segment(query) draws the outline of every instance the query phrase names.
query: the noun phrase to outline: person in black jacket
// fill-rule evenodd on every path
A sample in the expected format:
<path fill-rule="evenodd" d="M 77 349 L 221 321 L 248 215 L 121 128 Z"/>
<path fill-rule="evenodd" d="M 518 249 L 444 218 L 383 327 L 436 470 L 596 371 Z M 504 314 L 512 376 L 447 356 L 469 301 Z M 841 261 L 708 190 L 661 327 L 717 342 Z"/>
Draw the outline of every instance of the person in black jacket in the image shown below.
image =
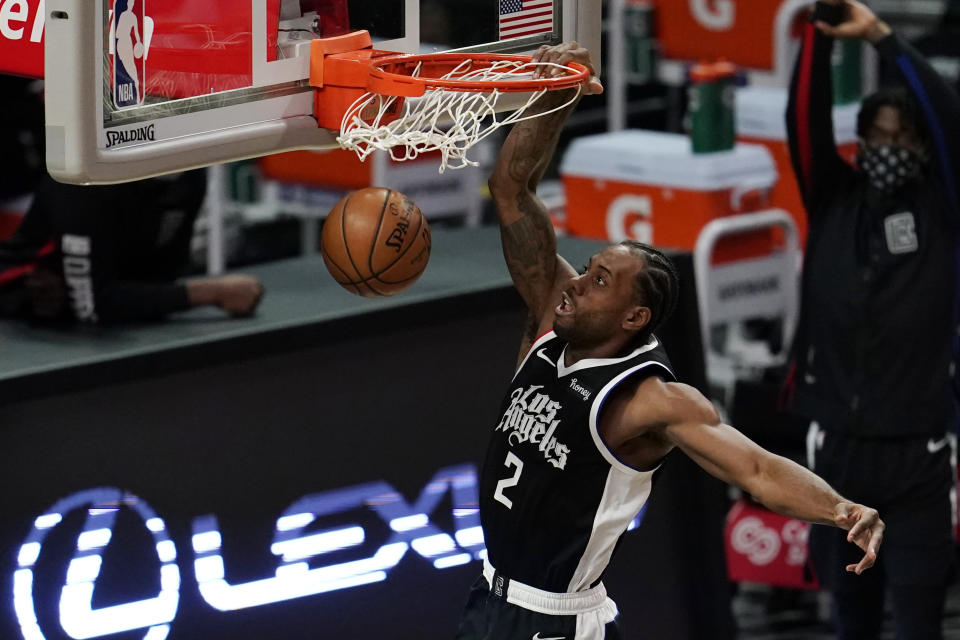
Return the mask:
<path fill-rule="evenodd" d="M 794 408 L 812 421 L 807 441 L 809 462 L 815 471 L 851 499 L 875 505 L 887 523 L 886 548 L 873 575 L 853 576 L 834 569 L 846 552 L 842 537 L 818 526 L 811 533 L 811 552 L 819 578 L 833 592 L 840 638 L 879 638 L 885 591 L 889 587 L 899 638 L 940 638 L 945 591 L 954 558 L 952 506 L 956 476 L 953 466 L 957 413 L 954 380 L 958 318 L 958 232 L 960 228 L 960 98 L 926 61 L 861 2 L 828 0 L 817 3 L 812 24 L 807 25 L 792 85 L 787 120 L 793 164 L 809 217 L 810 233 L 806 250 L 800 321 L 794 347 Z M 836 151 L 831 114 L 830 56 L 834 37 L 863 38 L 875 46 L 883 63 L 896 72 L 900 88 L 887 88 L 864 100 L 858 122 L 860 145 L 857 170 L 844 162 Z"/>
<path fill-rule="evenodd" d="M 0 174 L 0 210 L 5 201 L 16 199 L 32 192 L 45 172 L 44 161 L 44 110 L 42 81 L 0 74 L 0 99 L 3 105 L 3 116 L 0 120 L 0 158 L 4 159 L 3 170 Z"/>
<path fill-rule="evenodd" d="M 26 317 L 38 321 L 75 321 L 97 323 L 158 320 L 170 313 L 205 305 L 215 305 L 236 316 L 251 315 L 264 292 L 257 279 L 243 275 L 177 280 L 188 264 L 193 226 L 206 192 L 206 171 L 198 170 L 177 175 L 107 186 L 77 186 L 58 183 L 48 176 L 41 181 L 31 205 L 14 236 L 0 243 L 0 316 Z"/>

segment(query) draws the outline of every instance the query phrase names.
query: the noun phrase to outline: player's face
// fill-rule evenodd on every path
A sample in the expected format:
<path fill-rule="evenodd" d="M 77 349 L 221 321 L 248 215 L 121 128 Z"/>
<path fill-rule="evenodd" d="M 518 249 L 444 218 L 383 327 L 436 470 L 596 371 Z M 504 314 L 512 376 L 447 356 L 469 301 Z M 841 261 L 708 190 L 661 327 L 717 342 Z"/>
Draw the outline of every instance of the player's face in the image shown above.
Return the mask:
<path fill-rule="evenodd" d="M 578 346 L 585 347 L 602 344 L 623 330 L 625 321 L 638 307 L 634 285 L 635 279 L 643 264 L 642 260 L 626 247 L 612 246 L 593 256 L 579 276 L 572 278 L 555 309 L 554 331 L 563 339 Z"/>

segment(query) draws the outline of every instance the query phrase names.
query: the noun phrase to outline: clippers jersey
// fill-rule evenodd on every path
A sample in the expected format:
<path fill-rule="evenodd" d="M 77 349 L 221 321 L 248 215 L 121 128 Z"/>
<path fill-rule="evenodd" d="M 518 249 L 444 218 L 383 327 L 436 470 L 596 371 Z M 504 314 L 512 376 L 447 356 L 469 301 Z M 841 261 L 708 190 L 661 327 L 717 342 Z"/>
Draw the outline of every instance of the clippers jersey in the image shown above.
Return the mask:
<path fill-rule="evenodd" d="M 480 479 L 480 505 L 482 525 L 490 563 L 503 575 L 542 590 L 561 593 L 582 591 L 598 583 L 621 535 L 645 503 L 651 491 L 654 471 L 639 471 L 618 460 L 598 434 L 598 416 L 606 398 L 621 382 L 655 376 L 674 382 L 668 358 L 655 337 L 625 357 L 582 360 L 569 367 L 564 365 L 566 343 L 550 331 L 536 341 L 517 370 L 501 408 L 500 421 L 493 430 Z"/>

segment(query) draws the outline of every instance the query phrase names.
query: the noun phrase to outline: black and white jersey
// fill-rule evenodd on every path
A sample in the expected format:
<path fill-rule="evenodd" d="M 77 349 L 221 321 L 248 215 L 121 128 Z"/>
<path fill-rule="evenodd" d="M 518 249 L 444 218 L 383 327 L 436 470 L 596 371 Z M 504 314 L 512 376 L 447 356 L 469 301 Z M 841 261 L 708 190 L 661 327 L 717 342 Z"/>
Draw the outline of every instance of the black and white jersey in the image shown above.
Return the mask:
<path fill-rule="evenodd" d="M 582 360 L 567 368 L 564 363 L 566 344 L 551 331 L 536 341 L 518 369 L 502 405 L 499 422 L 493 431 L 480 480 L 480 511 L 488 558 L 497 571 L 510 578 L 550 592 L 577 592 L 598 583 L 617 542 L 650 495 L 654 471 L 639 471 L 618 460 L 598 434 L 598 416 L 608 395 L 625 380 L 653 376 L 675 380 L 667 356 L 655 337 L 625 357 Z"/>

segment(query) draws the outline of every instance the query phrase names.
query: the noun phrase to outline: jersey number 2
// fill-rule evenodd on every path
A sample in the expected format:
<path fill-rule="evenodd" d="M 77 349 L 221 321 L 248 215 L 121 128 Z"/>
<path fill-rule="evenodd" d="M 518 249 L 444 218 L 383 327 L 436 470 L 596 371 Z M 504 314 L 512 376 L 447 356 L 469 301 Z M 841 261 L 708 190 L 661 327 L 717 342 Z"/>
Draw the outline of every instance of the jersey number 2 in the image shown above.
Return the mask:
<path fill-rule="evenodd" d="M 508 509 L 512 509 L 512 501 L 503 494 L 504 489 L 515 486 L 518 484 L 521 473 L 522 473 L 523 463 L 514 453 L 508 452 L 503 466 L 509 467 L 514 466 L 515 470 L 514 474 L 510 477 L 502 479 L 497 483 L 494 495 L 494 499 L 505 505 Z"/>

